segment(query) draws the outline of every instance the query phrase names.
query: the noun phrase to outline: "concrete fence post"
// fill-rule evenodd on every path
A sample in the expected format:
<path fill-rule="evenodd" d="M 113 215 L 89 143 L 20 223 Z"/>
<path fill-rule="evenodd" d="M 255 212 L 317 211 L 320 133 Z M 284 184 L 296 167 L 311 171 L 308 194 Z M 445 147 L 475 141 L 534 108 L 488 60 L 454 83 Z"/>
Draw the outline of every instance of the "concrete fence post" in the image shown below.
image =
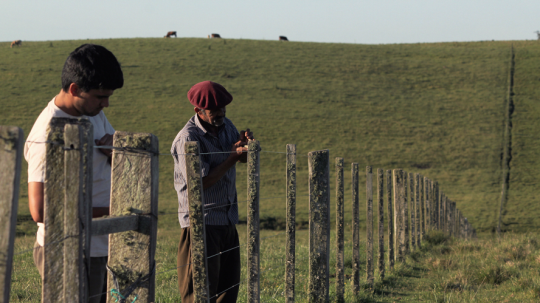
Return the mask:
<path fill-rule="evenodd" d="M 397 253 L 395 257 L 396 261 L 404 262 L 405 258 L 405 242 L 404 201 L 403 170 L 398 169 L 394 169 L 393 174 L 394 201 L 394 216 L 395 226 L 396 242 L 395 246 L 397 250 Z"/>
<path fill-rule="evenodd" d="M 336 286 L 336 302 L 344 302 L 344 297 L 345 291 L 344 284 L 344 183 L 343 162 L 343 158 L 339 157 L 335 158 L 336 180 Z"/>
<path fill-rule="evenodd" d="M 378 262 L 379 274 L 382 280 L 385 275 L 384 248 L 384 175 L 382 169 L 377 169 L 377 188 L 378 210 L 378 255 Z"/>
<path fill-rule="evenodd" d="M 392 201 L 392 190 L 393 186 L 392 177 L 392 171 L 387 169 L 386 174 L 386 187 L 388 211 L 388 250 L 389 266 L 390 270 L 394 269 L 395 258 L 394 251 L 395 236 L 394 234 L 395 228 L 395 224 L 394 205 Z"/>
<path fill-rule="evenodd" d="M 23 131 L 19 128 L 14 126 L 0 126 L 0 303 L 9 303 L 13 255 L 16 226 L 21 168 L 21 163 L 24 139 Z"/>
<path fill-rule="evenodd" d="M 404 242 L 405 246 L 404 251 L 404 257 L 408 255 L 410 251 L 410 227 L 409 208 L 408 177 L 408 173 L 404 171 L 401 173 L 403 174 L 402 178 L 403 182 L 402 181 L 403 191 L 403 217 L 405 237 Z"/>
<path fill-rule="evenodd" d="M 286 303 L 292 303 L 295 299 L 295 239 L 296 221 L 295 217 L 296 209 L 296 145 L 292 144 L 287 144 L 286 150 L 287 154 L 286 173 L 286 202 L 287 206 L 286 247 L 287 254 L 286 259 L 285 289 Z"/>
<path fill-rule="evenodd" d="M 353 254 L 352 267 L 353 271 L 352 275 L 353 283 L 353 292 L 356 296 L 360 290 L 360 251 L 359 228 L 359 168 L 358 163 L 352 163 L 351 169 L 352 181 L 352 205 L 353 215 L 352 224 L 353 248 Z"/>
<path fill-rule="evenodd" d="M 330 211 L 329 168 L 329 151 L 327 150 L 308 152 L 309 180 L 309 198 L 310 202 L 309 207 L 310 211 L 309 216 L 310 228 L 309 249 L 310 253 L 309 260 L 309 281 L 308 290 L 309 302 L 329 302 L 329 267 L 330 245 Z"/>
<path fill-rule="evenodd" d="M 109 253 L 108 264 L 109 270 L 107 288 L 109 290 L 115 289 L 126 297 L 127 301 L 131 302 L 137 298 L 137 302 L 155 302 L 155 256 L 157 233 L 158 201 L 159 169 L 159 145 L 157 137 L 149 133 L 132 133 L 120 131 L 115 131 L 114 138 L 112 160 L 112 168 L 110 217 L 138 217 L 137 229 L 120 232 L 116 229 L 109 236 Z M 111 303 L 116 299 L 109 295 L 106 302 Z M 128 296 L 126 290 L 135 287 Z"/>
<path fill-rule="evenodd" d="M 373 249 L 373 180 L 372 167 L 367 165 L 366 170 L 366 275 L 367 283 L 373 286 L 374 278 Z"/>
<path fill-rule="evenodd" d="M 44 217 L 45 233 L 43 250 L 44 254 L 44 262 L 42 282 L 42 302 L 87 302 L 87 270 L 90 259 L 83 256 L 89 256 L 90 226 L 92 201 L 91 197 L 92 183 L 93 128 L 89 120 L 85 119 L 52 118 L 49 124 L 46 147 L 46 166 L 44 188 Z"/>
<path fill-rule="evenodd" d="M 248 277 L 247 296 L 248 302 L 252 302 L 256 303 L 260 302 L 260 233 L 259 229 L 260 223 L 259 208 L 260 170 L 260 143 L 255 140 L 251 140 L 248 146 L 247 175 L 247 182 L 248 186 L 247 191 L 247 204 L 248 208 L 247 215 L 247 235 L 248 233 L 247 246 L 248 261 L 247 270 Z"/>
<path fill-rule="evenodd" d="M 191 253 L 191 263 L 193 279 L 193 284 L 194 302 L 201 303 L 208 303 L 210 297 L 208 275 L 206 240 L 206 234 L 204 218 L 205 211 L 204 202 L 204 198 L 201 169 L 200 151 L 199 142 L 195 141 L 185 143 L 184 147 L 186 168 L 186 173 L 189 207 L 190 231 Z"/>

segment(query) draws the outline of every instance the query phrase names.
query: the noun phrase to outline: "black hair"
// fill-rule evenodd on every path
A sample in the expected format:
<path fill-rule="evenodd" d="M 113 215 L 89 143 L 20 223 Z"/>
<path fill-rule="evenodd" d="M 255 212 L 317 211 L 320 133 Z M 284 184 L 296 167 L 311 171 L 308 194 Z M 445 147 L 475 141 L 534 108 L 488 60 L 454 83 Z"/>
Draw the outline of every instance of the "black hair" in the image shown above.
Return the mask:
<path fill-rule="evenodd" d="M 67 93 L 71 84 L 75 82 L 85 93 L 92 89 L 110 89 L 114 90 L 122 87 L 124 82 L 123 75 L 120 65 L 115 56 L 103 46 L 92 44 L 83 44 L 73 51 L 67 58 L 62 71 L 62 89 Z"/>

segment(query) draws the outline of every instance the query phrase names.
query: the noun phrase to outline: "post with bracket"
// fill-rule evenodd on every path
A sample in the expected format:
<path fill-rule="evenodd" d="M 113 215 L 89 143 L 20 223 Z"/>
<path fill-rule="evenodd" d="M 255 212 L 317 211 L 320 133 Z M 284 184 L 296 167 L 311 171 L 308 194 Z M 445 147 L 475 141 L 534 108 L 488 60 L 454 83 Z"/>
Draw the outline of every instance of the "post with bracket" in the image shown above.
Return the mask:
<path fill-rule="evenodd" d="M 114 136 L 114 146 L 112 160 L 112 173 L 111 194 L 110 219 L 102 219 L 103 222 L 113 223 L 114 219 L 123 220 L 135 225 L 136 229 L 121 232 L 117 230 L 101 231 L 105 233 L 114 233 L 109 236 L 108 285 L 107 303 L 111 303 L 118 299 L 121 302 L 155 302 L 155 256 L 157 232 L 157 224 L 159 167 L 158 163 L 159 151 L 158 137 L 148 133 L 130 133 L 117 131 Z"/>
<path fill-rule="evenodd" d="M 14 126 L 0 126 L 0 303 L 9 303 L 14 243 L 16 231 L 16 226 L 18 203 L 22 155 L 24 139 L 23 131 L 19 128 Z"/>
<path fill-rule="evenodd" d="M 87 302 L 87 270 L 90 260 L 89 254 L 90 246 L 90 227 L 92 200 L 92 169 L 93 127 L 89 119 L 52 118 L 49 124 L 46 147 L 46 162 L 44 192 L 44 216 L 45 234 L 43 250 L 44 254 L 44 261 L 42 283 L 42 302 Z"/>

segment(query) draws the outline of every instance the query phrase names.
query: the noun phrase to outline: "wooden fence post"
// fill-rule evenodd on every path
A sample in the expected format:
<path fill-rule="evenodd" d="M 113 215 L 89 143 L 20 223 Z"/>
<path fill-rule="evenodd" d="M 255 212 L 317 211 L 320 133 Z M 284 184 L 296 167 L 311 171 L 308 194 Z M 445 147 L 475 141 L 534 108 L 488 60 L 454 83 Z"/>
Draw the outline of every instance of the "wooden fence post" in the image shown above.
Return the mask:
<path fill-rule="evenodd" d="M 421 225 L 422 217 L 422 211 L 420 195 L 420 175 L 416 173 L 415 178 L 415 193 L 416 215 L 416 223 L 415 221 L 416 229 L 416 244 L 419 249 L 421 247 L 422 223 Z"/>
<path fill-rule="evenodd" d="M 416 203 L 414 187 L 414 180 L 413 173 L 409 173 L 408 178 L 409 176 L 409 180 L 408 182 L 410 190 L 409 192 L 410 194 L 410 199 L 409 197 L 411 213 L 410 215 L 411 237 L 411 244 L 412 250 L 414 250 L 416 246 L 416 229 L 417 231 L 416 222 Z"/>
<path fill-rule="evenodd" d="M 402 173 L 403 200 L 403 217 L 405 237 L 404 242 L 405 246 L 404 251 L 404 257 L 409 254 L 410 250 L 410 227 L 409 212 L 408 185 L 408 173 L 404 171 Z"/>
<path fill-rule="evenodd" d="M 91 173 L 93 152 L 93 125 L 88 121 L 79 125 L 73 124 L 66 124 L 64 128 L 64 180 L 65 188 L 64 211 L 64 233 L 66 238 L 64 245 L 64 268 L 63 272 L 64 302 L 87 303 L 88 274 L 87 270 L 90 264 L 89 254 L 90 248 L 90 226 L 92 218 L 92 206 L 91 199 L 93 182 Z"/>
<path fill-rule="evenodd" d="M 420 234 L 422 241 L 424 237 L 426 232 L 426 221 L 425 223 L 426 211 L 425 195 L 424 188 L 424 178 L 422 175 L 418 175 L 417 178 L 417 182 L 419 183 L 420 201 L 420 217 L 421 223 L 420 221 L 421 227 L 421 234 Z"/>
<path fill-rule="evenodd" d="M 390 270 L 394 269 L 395 256 L 394 255 L 394 243 L 395 243 L 394 239 L 395 235 L 394 236 L 395 225 L 394 206 L 392 202 L 392 171 L 387 169 L 386 174 L 387 203 L 388 207 L 388 246 L 389 266 Z"/>
<path fill-rule="evenodd" d="M 86 268 L 90 261 L 82 256 L 89 256 L 90 227 L 91 213 L 93 128 L 88 119 L 52 118 L 49 124 L 46 147 L 46 158 L 44 190 L 44 217 L 45 233 L 43 250 L 44 254 L 44 261 L 42 283 L 42 302 L 55 302 L 67 300 L 71 302 L 86 302 Z M 67 128 L 70 134 L 64 133 Z M 67 277 L 66 273 L 74 276 Z M 72 264 L 77 261 L 81 263 Z"/>
<path fill-rule="evenodd" d="M 353 271 L 352 275 L 353 281 L 353 292 L 356 296 L 359 292 L 360 288 L 360 256 L 359 249 L 360 251 L 359 228 L 359 168 L 358 163 L 352 163 L 351 167 L 352 183 L 352 202 L 353 220 L 352 218 L 353 254 L 352 266 Z"/>
<path fill-rule="evenodd" d="M 431 231 L 431 207 L 430 198 L 431 200 L 430 192 L 429 179 L 426 177 L 424 177 L 423 188 L 424 186 L 424 190 L 425 210 L 425 214 L 424 218 L 425 224 L 425 231 L 426 233 L 430 231 Z"/>
<path fill-rule="evenodd" d="M 379 274 L 381 279 L 383 279 L 385 275 L 384 249 L 384 188 L 383 183 L 384 185 L 384 177 L 383 170 L 379 168 L 377 171 L 377 182 L 378 214 L 378 235 L 379 239 L 378 244 L 379 247 L 378 252 L 378 260 Z"/>
<path fill-rule="evenodd" d="M 287 249 L 286 262 L 285 287 L 286 303 L 292 303 L 295 299 L 295 233 L 296 227 L 295 223 L 296 201 L 296 145 L 292 144 L 287 144 L 286 149 L 287 154 L 286 173 L 286 181 L 287 185 L 286 192 L 287 216 L 286 231 L 287 229 L 286 242 Z"/>
<path fill-rule="evenodd" d="M 200 303 L 209 302 L 210 295 L 209 288 L 207 259 L 206 240 L 206 234 L 204 216 L 204 199 L 201 169 L 200 151 L 199 142 L 194 141 L 185 142 L 184 146 L 186 170 L 186 177 L 188 193 L 190 230 L 191 254 L 191 258 L 193 281 L 194 302 Z"/>
<path fill-rule="evenodd" d="M 247 220 L 248 237 L 247 241 L 248 267 L 247 265 L 248 281 L 248 288 L 247 292 L 248 302 L 252 302 L 256 303 L 260 302 L 260 235 L 259 228 L 260 224 L 259 209 L 260 168 L 260 143 L 255 140 L 251 140 L 248 146 L 248 152 L 247 171 L 248 179 L 247 202 L 248 207 Z"/>
<path fill-rule="evenodd" d="M 329 151 L 327 150 L 308 152 L 310 215 L 309 213 L 310 228 L 309 249 L 310 253 L 309 262 L 309 284 L 308 289 L 309 295 L 309 302 L 329 302 L 329 267 L 330 245 L 330 206 L 329 175 Z"/>
<path fill-rule="evenodd" d="M 366 275 L 367 283 L 373 286 L 374 277 L 373 256 L 373 186 L 372 167 L 367 165 L 366 170 Z"/>
<path fill-rule="evenodd" d="M 402 262 L 405 260 L 405 238 L 404 205 L 404 196 L 403 175 L 403 171 L 399 169 L 394 169 L 393 174 L 394 201 L 394 216 L 395 220 L 396 248 L 397 249 L 396 260 Z"/>
<path fill-rule="evenodd" d="M 433 185 L 433 194 L 434 208 L 433 206 L 434 212 L 434 227 L 436 230 L 440 230 L 440 226 L 439 215 L 440 211 L 439 202 L 439 192 L 438 181 L 434 181 L 432 187 Z"/>
<path fill-rule="evenodd" d="M 109 249 L 108 266 L 110 270 L 108 277 L 107 290 L 115 289 L 124 295 L 127 287 L 135 287 L 130 295 L 125 296 L 127 301 L 132 302 L 136 297 L 139 302 L 153 302 L 155 298 L 155 256 L 157 232 L 159 168 L 158 162 L 159 154 L 157 137 L 148 133 L 131 133 L 117 131 L 114 135 L 114 148 L 112 158 L 112 171 L 110 217 L 138 215 L 138 229 L 111 234 L 109 238 Z M 107 303 L 114 302 L 113 296 L 107 296 Z"/>
<path fill-rule="evenodd" d="M 344 286 L 344 191 L 343 158 L 337 157 L 335 158 L 336 180 L 336 250 L 337 248 L 336 257 L 336 302 L 344 302 L 344 295 L 345 291 Z"/>
<path fill-rule="evenodd" d="M 0 303 L 9 303 L 13 253 L 16 227 L 21 167 L 21 163 L 24 139 L 23 131 L 19 128 L 14 126 L 0 126 L 0 236 Z"/>

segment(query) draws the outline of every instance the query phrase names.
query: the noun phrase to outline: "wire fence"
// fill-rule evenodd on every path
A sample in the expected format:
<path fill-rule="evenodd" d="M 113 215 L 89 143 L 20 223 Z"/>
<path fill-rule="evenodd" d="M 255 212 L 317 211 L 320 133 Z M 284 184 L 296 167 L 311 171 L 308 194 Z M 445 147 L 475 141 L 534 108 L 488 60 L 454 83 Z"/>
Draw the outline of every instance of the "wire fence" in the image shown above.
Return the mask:
<path fill-rule="evenodd" d="M 110 149 L 135 153 L 150 154 L 162 156 L 171 156 L 196 155 L 188 153 L 181 154 L 163 153 L 158 153 L 146 150 L 121 147 L 107 146 L 92 146 L 96 149 Z M 23 255 L 33 251 L 50 245 L 54 245 L 65 241 L 74 237 L 79 237 L 82 233 L 80 234 L 69 235 L 59 240 L 51 242 L 39 247 L 27 249 L 14 253 L 14 256 Z M 239 204 L 248 201 L 246 200 L 232 202 L 221 205 L 206 205 L 204 212 L 223 207 L 228 207 L 232 205 Z M 193 264 L 191 263 L 182 264 L 175 267 L 153 272 L 156 277 L 169 272 L 177 270 L 180 268 Z M 239 249 L 245 245 L 245 243 L 219 252 L 210 256 L 207 256 L 207 260 L 235 250 Z M 64 146 L 64 142 L 56 141 L 25 141 L 26 143 L 45 144 L 52 144 L 58 146 Z M 109 294 L 122 297 L 120 290 L 112 289 L 108 291 L 93 295 L 89 298 L 97 297 L 102 295 Z M 240 282 L 216 294 L 209 299 L 214 299 L 223 293 L 242 284 L 246 280 L 245 278 L 240 280 Z M 288 232 L 282 231 L 270 236 L 265 237 L 258 239 L 260 241 L 284 235 Z M 168 215 L 176 215 L 184 213 L 189 213 L 189 211 L 178 211 L 176 212 L 170 212 L 160 213 L 159 216 Z M 283 196 L 276 196 L 259 198 L 259 200 L 282 199 L 286 199 L 285 193 Z M 292 153 L 273 151 L 267 151 L 261 150 L 259 152 L 273 154 L 289 155 Z M 225 152 L 198 153 L 201 155 L 232 153 L 237 153 L 237 151 L 229 151 Z M 259 272 L 261 274 L 275 269 L 277 268 L 269 268 Z M 309 197 L 309 195 L 299 195 L 298 198 L 303 197 Z M 263 175 L 277 175 L 278 173 L 272 174 L 260 174 Z M 22 281 L 15 280 L 15 283 Z M 137 214 L 140 215 L 148 215 L 146 214 Z M 247 153 L 247 151 L 242 152 Z"/>

